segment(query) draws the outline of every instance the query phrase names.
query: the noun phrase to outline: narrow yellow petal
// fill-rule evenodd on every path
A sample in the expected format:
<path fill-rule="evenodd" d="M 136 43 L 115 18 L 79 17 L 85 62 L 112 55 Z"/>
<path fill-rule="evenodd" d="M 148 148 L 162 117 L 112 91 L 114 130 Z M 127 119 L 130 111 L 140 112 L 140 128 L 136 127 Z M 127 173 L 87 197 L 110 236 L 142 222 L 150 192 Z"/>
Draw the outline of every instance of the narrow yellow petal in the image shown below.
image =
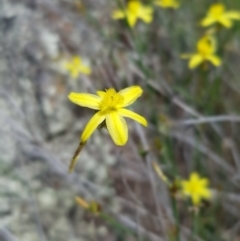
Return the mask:
<path fill-rule="evenodd" d="M 200 204 L 201 200 L 201 196 L 197 195 L 192 195 L 192 201 L 195 206 L 198 206 Z"/>
<path fill-rule="evenodd" d="M 137 21 L 137 16 L 135 14 L 129 13 L 127 15 L 127 21 L 129 25 L 131 28 L 134 27 Z"/>
<path fill-rule="evenodd" d="M 144 126 L 146 127 L 148 124 L 146 119 L 142 116 L 130 110 L 126 109 L 125 109 L 121 108 L 123 109 L 118 109 L 117 111 L 121 116 L 130 118 L 138 122 Z"/>
<path fill-rule="evenodd" d="M 208 189 L 206 188 L 202 190 L 201 195 L 204 199 L 210 199 L 211 197 L 211 191 Z"/>
<path fill-rule="evenodd" d="M 199 182 L 202 187 L 207 187 L 209 184 L 209 180 L 206 178 L 201 178 L 201 180 Z"/>
<path fill-rule="evenodd" d="M 218 3 L 211 5 L 211 6 L 209 10 L 209 14 L 208 12 L 209 15 L 218 16 L 224 13 L 225 12 L 225 8 L 224 4 L 220 3 Z"/>
<path fill-rule="evenodd" d="M 125 18 L 126 15 L 124 11 L 120 10 L 115 10 L 112 15 L 112 18 L 118 20 L 116 19 L 121 19 Z"/>
<path fill-rule="evenodd" d="M 69 100 L 74 103 L 81 106 L 86 107 L 97 110 L 99 110 L 99 106 L 101 99 L 102 98 L 96 95 L 85 93 L 79 93 L 71 92 L 68 96 Z"/>
<path fill-rule="evenodd" d="M 192 69 L 196 68 L 197 66 L 201 64 L 204 60 L 202 56 L 198 54 L 194 54 L 196 55 L 193 55 L 189 62 L 189 68 Z"/>
<path fill-rule="evenodd" d="M 208 55 L 206 59 L 210 61 L 213 65 L 218 67 L 219 66 L 220 66 L 222 62 L 221 61 L 221 60 L 218 56 L 214 55 L 209 55 L 209 57 Z"/>
<path fill-rule="evenodd" d="M 80 73 L 78 69 L 75 68 L 74 70 L 72 67 L 71 71 L 69 68 L 69 72 L 72 78 L 75 79 L 79 76 Z"/>
<path fill-rule="evenodd" d="M 231 19 L 227 18 L 223 16 L 224 17 L 222 17 L 218 20 L 220 24 L 221 23 L 224 27 L 228 28 L 231 28 L 232 27 L 232 23 Z"/>
<path fill-rule="evenodd" d="M 128 139 L 128 128 L 126 122 L 123 117 L 116 112 L 112 112 L 106 116 L 106 122 L 107 128 L 115 144 L 121 146 L 125 145 Z"/>
<path fill-rule="evenodd" d="M 99 111 L 100 112 L 98 112 L 90 119 L 85 128 L 81 136 L 81 141 L 83 142 L 87 141 L 92 134 L 99 125 L 105 120 L 106 116 Z"/>
<path fill-rule="evenodd" d="M 106 93 L 107 92 L 102 91 L 98 91 L 96 92 L 99 97 L 104 98 L 104 97 Z"/>
<path fill-rule="evenodd" d="M 200 26 L 206 27 L 211 25 L 217 22 L 216 18 L 210 17 L 212 16 L 208 16 L 202 20 L 200 24 L 202 25 Z"/>
<path fill-rule="evenodd" d="M 152 7 L 142 7 L 138 15 L 138 17 L 147 23 L 153 22 L 152 21 L 152 17 L 153 19 L 152 13 L 153 15 L 153 11 Z"/>
<path fill-rule="evenodd" d="M 194 172 L 192 172 L 190 176 L 190 180 L 194 182 L 194 181 L 198 182 L 200 179 L 200 177 L 198 173 Z"/>
<path fill-rule="evenodd" d="M 91 68 L 87 66 L 83 65 L 82 64 L 79 68 L 80 71 L 86 75 L 90 75 L 91 73 Z"/>
<path fill-rule="evenodd" d="M 225 17 L 229 19 L 240 20 L 240 12 L 236 11 L 229 11 L 225 13 L 224 16 Z"/>
<path fill-rule="evenodd" d="M 155 4 L 163 8 L 178 8 L 180 4 L 179 3 L 178 1 L 170 0 L 158 0 L 154 2 L 156 3 Z"/>
<path fill-rule="evenodd" d="M 141 87 L 139 86 L 132 86 L 127 88 L 126 88 L 118 92 L 120 94 L 124 97 L 124 101 L 123 105 L 120 106 L 123 107 L 124 107 L 129 105 L 136 101 L 136 99 L 142 95 L 143 91 Z"/>

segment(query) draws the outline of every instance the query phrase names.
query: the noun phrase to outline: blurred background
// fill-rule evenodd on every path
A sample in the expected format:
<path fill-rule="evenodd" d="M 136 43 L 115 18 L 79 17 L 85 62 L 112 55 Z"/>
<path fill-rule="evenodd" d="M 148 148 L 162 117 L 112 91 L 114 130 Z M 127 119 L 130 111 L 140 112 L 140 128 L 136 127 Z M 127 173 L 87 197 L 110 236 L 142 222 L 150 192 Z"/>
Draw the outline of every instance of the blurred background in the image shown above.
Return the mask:
<path fill-rule="evenodd" d="M 183 240 L 240 241 L 240 129 L 239 125 L 240 87 L 240 21 L 234 21 L 232 28 L 218 30 L 217 35 L 217 54 L 222 60 L 222 65 L 217 68 L 209 64 L 204 68 L 188 69 L 188 61 L 180 59 L 181 53 L 196 53 L 196 43 L 207 31 L 199 24 L 212 3 L 221 2 L 230 10 L 240 11 L 240 0 L 215 1 L 209 0 L 182 0 L 178 9 L 166 9 L 155 6 L 153 22 L 149 24 L 139 21 L 134 28 L 129 28 L 126 21 L 116 21 L 111 18 L 113 10 L 125 5 L 126 1 L 89 0 L 0 0 L 0 241 L 80 241 L 102 240 L 106 241 L 161 240 Z M 73 173 L 68 174 L 68 166 L 79 141 L 79 137 L 92 114 L 92 110 L 75 105 L 66 98 L 71 91 L 91 93 L 113 87 L 118 90 L 133 85 L 140 85 L 145 92 L 133 105 L 133 110 L 146 117 L 149 123 L 147 129 L 128 119 L 129 128 L 129 141 L 124 147 L 116 147 L 106 130 L 97 130 L 84 148 Z M 171 182 L 180 179 L 187 179 L 193 171 L 209 179 L 209 186 L 214 194 L 212 199 L 204 201 L 198 211 L 197 226 L 192 205 L 189 200 L 173 199 L 173 185 L 170 189 L 153 168 L 153 162 L 158 165 Z M 74 78 L 64 66 L 74 56 L 80 56 L 83 62 L 92 69 L 90 75 L 80 74 Z M 93 201 L 99 204 L 105 215 L 97 215 L 76 204 L 75 196 L 79 196 L 88 202 Z M 147 5 L 154 1 L 142 1 Z"/>

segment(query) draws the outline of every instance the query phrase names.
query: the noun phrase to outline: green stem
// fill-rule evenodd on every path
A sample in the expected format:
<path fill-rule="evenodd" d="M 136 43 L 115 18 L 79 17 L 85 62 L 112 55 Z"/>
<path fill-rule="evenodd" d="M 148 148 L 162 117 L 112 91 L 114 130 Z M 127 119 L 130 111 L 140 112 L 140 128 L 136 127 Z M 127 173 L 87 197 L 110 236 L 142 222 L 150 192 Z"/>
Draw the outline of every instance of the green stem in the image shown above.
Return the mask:
<path fill-rule="evenodd" d="M 194 241 L 194 239 L 196 235 L 198 232 L 198 212 L 194 210 L 193 213 L 193 220 L 191 234 L 191 239 L 189 240 Z"/>
<path fill-rule="evenodd" d="M 177 203 L 175 198 L 173 195 L 171 199 L 172 208 L 174 216 L 175 222 L 176 232 L 175 239 L 176 241 L 180 241 L 180 227 L 179 212 L 177 207 Z"/>
<path fill-rule="evenodd" d="M 138 237 L 137 233 L 129 228 L 128 228 L 123 225 L 118 221 L 106 213 L 102 212 L 101 211 L 100 216 L 107 224 L 115 229 L 116 233 L 118 233 L 119 236 L 122 236 L 127 234 L 138 238 Z M 139 241 L 148 241 L 148 239 L 144 238 L 140 238 Z"/>

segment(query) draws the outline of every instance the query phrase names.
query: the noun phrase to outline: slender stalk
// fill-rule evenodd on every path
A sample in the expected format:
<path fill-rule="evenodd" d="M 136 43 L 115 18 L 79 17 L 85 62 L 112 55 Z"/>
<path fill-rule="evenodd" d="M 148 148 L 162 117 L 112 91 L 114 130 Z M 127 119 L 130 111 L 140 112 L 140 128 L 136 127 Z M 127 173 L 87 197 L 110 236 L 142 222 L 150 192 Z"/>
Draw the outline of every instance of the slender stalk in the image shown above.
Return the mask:
<path fill-rule="evenodd" d="M 198 232 L 198 210 L 194 210 L 193 213 L 192 218 L 193 222 L 192 225 L 191 236 L 190 240 L 193 241 L 194 241 L 194 239 L 196 235 Z"/>
<path fill-rule="evenodd" d="M 175 221 L 176 233 L 175 237 L 175 241 L 180 241 L 180 226 L 179 213 L 176 200 L 174 196 L 172 196 L 171 199 L 172 208 L 174 216 Z"/>
<path fill-rule="evenodd" d="M 85 146 L 86 142 L 83 142 L 81 141 L 78 146 L 74 154 L 70 163 L 68 172 L 71 173 L 73 170 L 77 162 L 78 158 L 79 155 L 84 146 Z"/>

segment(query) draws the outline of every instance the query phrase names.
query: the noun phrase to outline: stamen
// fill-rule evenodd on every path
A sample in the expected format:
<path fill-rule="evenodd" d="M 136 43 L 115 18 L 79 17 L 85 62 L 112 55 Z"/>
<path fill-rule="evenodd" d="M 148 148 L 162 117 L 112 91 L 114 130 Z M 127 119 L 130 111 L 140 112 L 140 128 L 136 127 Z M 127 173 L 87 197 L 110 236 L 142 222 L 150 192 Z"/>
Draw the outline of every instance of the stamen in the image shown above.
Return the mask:
<path fill-rule="evenodd" d="M 107 90 L 106 89 L 106 93 L 101 103 L 100 104 L 100 109 L 103 111 L 113 111 L 117 109 L 119 105 L 123 104 L 124 100 L 124 97 L 116 92 L 115 89 L 111 88 Z"/>

